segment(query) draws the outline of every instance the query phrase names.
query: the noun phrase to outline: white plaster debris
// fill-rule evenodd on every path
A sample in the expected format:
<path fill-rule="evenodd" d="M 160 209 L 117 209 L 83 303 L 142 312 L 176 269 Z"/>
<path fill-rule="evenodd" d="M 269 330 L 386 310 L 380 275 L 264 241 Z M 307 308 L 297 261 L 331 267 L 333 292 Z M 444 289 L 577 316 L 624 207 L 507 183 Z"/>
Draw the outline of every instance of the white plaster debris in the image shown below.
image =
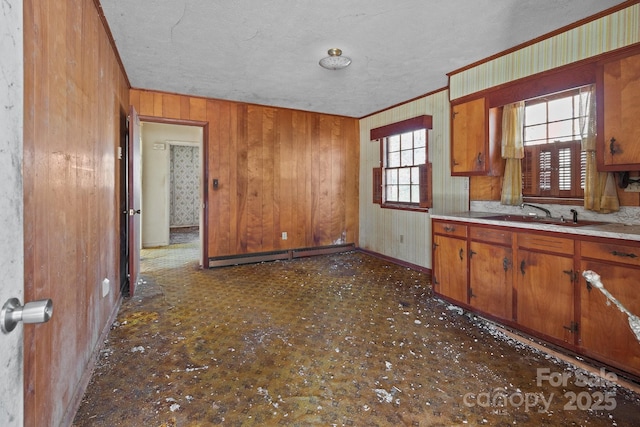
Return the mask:
<path fill-rule="evenodd" d="M 387 371 L 391 370 L 392 366 L 392 363 L 388 361 L 385 361 L 386 369 Z"/>
<path fill-rule="evenodd" d="M 138 347 L 133 347 L 131 350 L 131 352 L 135 353 L 138 352 L 144 353 L 145 352 L 145 348 L 142 346 L 136 346 Z"/>
<path fill-rule="evenodd" d="M 462 315 L 463 313 L 463 309 L 457 306 L 453 305 L 450 305 L 445 308 L 450 311 L 454 311 L 458 313 L 456 314 Z"/>
<path fill-rule="evenodd" d="M 401 390 L 394 386 L 391 390 L 392 391 L 388 392 L 384 389 L 373 389 L 376 394 L 380 402 L 382 402 L 391 403 L 393 400 L 395 395 Z M 396 399 L 396 403 L 399 403 L 399 399 Z"/>
<path fill-rule="evenodd" d="M 607 299 L 607 305 L 614 304 L 620 311 L 628 316 L 629 326 L 635 335 L 637 340 L 640 341 L 640 318 L 631 312 L 625 307 L 606 289 L 601 281 L 600 275 L 590 270 L 585 270 L 582 274 L 586 281 L 601 291 Z"/>
<path fill-rule="evenodd" d="M 174 412 L 180 409 L 180 405 L 176 403 L 175 403 L 171 405 L 170 408 L 171 411 Z"/>

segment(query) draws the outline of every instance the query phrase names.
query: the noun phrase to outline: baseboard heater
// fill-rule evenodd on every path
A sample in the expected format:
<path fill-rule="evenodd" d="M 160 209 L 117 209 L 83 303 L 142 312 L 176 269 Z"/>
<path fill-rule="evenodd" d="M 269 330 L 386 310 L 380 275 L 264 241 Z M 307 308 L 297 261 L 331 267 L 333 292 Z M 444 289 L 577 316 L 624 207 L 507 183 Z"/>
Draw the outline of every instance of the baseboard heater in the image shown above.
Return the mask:
<path fill-rule="evenodd" d="M 288 260 L 305 257 L 321 255 L 344 252 L 355 250 L 355 243 L 316 247 L 291 249 L 283 251 L 276 251 L 226 256 L 209 258 L 209 268 L 221 267 L 226 266 L 282 260 Z"/>

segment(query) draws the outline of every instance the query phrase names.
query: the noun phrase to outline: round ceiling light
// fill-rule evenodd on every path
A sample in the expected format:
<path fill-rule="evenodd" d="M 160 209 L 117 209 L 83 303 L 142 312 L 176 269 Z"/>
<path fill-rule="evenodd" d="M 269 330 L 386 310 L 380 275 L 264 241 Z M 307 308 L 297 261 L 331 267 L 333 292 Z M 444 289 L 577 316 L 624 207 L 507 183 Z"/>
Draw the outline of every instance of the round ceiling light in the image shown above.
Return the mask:
<path fill-rule="evenodd" d="M 327 69 L 332 70 L 337 70 L 345 68 L 350 65 L 351 61 L 350 57 L 342 56 L 342 50 L 337 48 L 333 48 L 328 50 L 329 56 L 324 58 L 319 61 L 320 66 Z"/>

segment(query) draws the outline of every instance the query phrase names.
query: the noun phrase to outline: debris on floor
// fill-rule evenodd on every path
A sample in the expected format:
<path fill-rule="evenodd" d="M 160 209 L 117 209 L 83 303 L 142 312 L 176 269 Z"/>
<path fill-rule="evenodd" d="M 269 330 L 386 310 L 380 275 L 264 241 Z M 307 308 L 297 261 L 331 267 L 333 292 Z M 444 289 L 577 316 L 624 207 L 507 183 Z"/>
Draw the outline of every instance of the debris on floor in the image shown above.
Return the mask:
<path fill-rule="evenodd" d="M 145 283 L 138 287 L 136 297 L 124 301 L 106 342 L 73 426 L 253 426 L 283 425 L 302 426 L 451 426 L 455 425 L 526 426 L 556 425 L 577 426 L 633 426 L 640 417 L 640 396 L 612 382 L 596 381 L 587 373 L 507 337 L 487 323 L 433 296 L 427 275 L 357 252 L 207 270 L 198 269 L 195 258 L 184 261 L 190 244 L 180 244 L 146 251 L 142 266 Z"/>

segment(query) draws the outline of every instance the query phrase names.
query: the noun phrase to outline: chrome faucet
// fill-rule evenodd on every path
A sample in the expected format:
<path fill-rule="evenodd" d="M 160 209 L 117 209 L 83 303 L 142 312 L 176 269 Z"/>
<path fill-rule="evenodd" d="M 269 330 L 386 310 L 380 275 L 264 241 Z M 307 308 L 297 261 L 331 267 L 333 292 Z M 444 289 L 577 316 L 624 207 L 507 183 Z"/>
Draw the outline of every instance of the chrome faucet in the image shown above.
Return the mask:
<path fill-rule="evenodd" d="M 548 218 L 552 218 L 551 212 L 547 209 L 536 205 L 526 203 L 522 203 L 520 206 L 523 210 L 525 206 L 528 206 L 540 210 L 544 212 L 545 212 L 545 216 Z"/>

